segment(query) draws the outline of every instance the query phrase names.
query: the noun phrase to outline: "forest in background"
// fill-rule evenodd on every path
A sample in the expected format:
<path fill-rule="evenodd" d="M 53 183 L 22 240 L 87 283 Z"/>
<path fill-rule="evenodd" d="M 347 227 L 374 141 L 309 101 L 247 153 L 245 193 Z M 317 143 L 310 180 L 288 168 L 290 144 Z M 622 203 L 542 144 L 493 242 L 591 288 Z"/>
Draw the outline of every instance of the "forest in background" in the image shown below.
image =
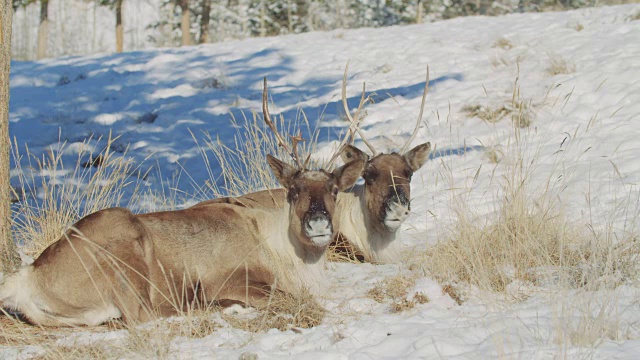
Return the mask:
<path fill-rule="evenodd" d="M 479 15 L 493 16 L 510 13 L 558 10 L 633 2 L 637 0 L 390 0 L 13 0 L 14 14 L 13 18 L 12 59 L 17 60 L 28 60 L 71 55 L 85 55 L 97 53 L 130 51 L 158 47 L 171 47 L 265 36 L 272 36 L 313 31 L 326 31 L 343 28 L 378 27 L 428 22 L 462 16 Z"/>

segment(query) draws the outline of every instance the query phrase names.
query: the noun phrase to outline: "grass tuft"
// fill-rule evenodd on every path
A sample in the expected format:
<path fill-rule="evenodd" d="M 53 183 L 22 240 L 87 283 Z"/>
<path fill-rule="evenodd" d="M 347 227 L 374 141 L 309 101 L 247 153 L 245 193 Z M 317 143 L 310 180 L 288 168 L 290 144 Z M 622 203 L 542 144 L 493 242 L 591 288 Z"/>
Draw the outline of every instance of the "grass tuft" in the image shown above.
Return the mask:
<path fill-rule="evenodd" d="M 283 331 L 315 327 L 321 323 L 325 315 L 326 311 L 307 290 L 298 295 L 281 292 L 274 292 L 271 297 L 269 303 L 266 307 L 257 309 L 257 313 L 237 315 L 223 314 L 222 318 L 232 326 L 250 332 L 259 332 L 274 328 Z"/>
<path fill-rule="evenodd" d="M 576 69 L 574 64 L 571 63 L 559 56 L 551 56 L 549 61 L 549 65 L 546 70 L 549 75 L 553 76 L 563 74 L 569 74 L 575 72 Z"/>

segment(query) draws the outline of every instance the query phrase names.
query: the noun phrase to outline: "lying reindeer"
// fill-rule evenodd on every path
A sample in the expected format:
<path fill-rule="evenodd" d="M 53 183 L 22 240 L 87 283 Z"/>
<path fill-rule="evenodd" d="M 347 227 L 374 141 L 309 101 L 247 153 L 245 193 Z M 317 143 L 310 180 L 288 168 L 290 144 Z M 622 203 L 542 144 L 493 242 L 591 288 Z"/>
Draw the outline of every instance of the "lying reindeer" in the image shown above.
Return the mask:
<path fill-rule="evenodd" d="M 355 250 L 355 255 L 363 261 L 378 263 L 390 263 L 399 261 L 399 243 L 395 241 L 397 232 L 403 222 L 407 219 L 410 209 L 410 183 L 412 175 L 424 165 L 428 158 L 431 147 L 429 142 L 418 145 L 410 150 L 407 149 L 416 136 L 421 123 L 429 82 L 428 72 L 419 115 L 414 131 L 400 152 L 393 152 L 389 154 L 378 154 L 373 146 L 365 139 L 358 126 L 354 128 L 372 152 L 370 156 L 347 142 L 338 147 L 336 154 L 340 154 L 345 163 L 355 160 L 365 161 L 366 165 L 362 175 L 365 181 L 364 185 L 355 187 L 350 191 L 338 194 L 335 215 L 339 230 L 334 236 L 334 244 L 339 244 L 339 238 L 346 240 Z M 215 199 L 210 202 L 227 203 L 239 203 L 245 206 L 263 209 L 277 209 L 284 203 L 285 195 L 284 189 L 272 189 L 237 197 Z M 368 100 L 364 95 L 364 88 L 360 103 L 354 115 L 351 115 L 346 99 L 346 87 L 347 69 L 345 69 L 342 92 L 343 107 L 351 125 L 349 130 L 362 121 L 361 111 Z M 329 162 L 329 167 L 335 159 L 335 154 Z M 346 137 L 353 142 L 353 137 Z"/>
<path fill-rule="evenodd" d="M 365 181 L 364 186 L 357 186 L 350 191 L 342 194 L 338 197 L 336 212 L 339 218 L 337 220 L 340 225 L 340 233 L 336 237 L 336 241 L 340 236 L 355 248 L 355 255 L 367 262 L 380 263 L 391 263 L 400 261 L 400 243 L 395 240 L 398 229 L 409 216 L 411 197 L 411 176 L 424 165 L 428 159 L 432 144 L 426 142 L 408 150 L 410 145 L 417 135 L 422 119 L 429 81 L 429 73 L 428 69 L 419 115 L 413 133 L 399 152 L 393 152 L 388 154 L 378 153 L 375 149 L 365 138 L 359 128 L 355 130 L 371 152 L 371 156 L 352 145 L 347 145 L 340 155 L 345 163 L 356 160 L 366 161 L 365 169 L 362 175 Z M 342 93 L 343 105 L 348 119 L 352 124 L 356 124 L 362 107 L 362 101 L 355 114 L 355 118 L 350 114 L 346 100 L 346 84 L 347 70 L 345 70 Z"/>
<path fill-rule="evenodd" d="M 317 293 L 322 290 L 324 253 L 332 238 L 336 225 L 334 219 L 337 194 L 354 186 L 364 167 L 364 160 L 355 160 L 331 172 L 323 170 L 307 170 L 299 159 L 295 139 L 292 149 L 288 148 L 269 117 L 266 78 L 263 94 L 263 112 L 265 121 L 274 132 L 279 142 L 293 158 L 297 168 L 268 155 L 268 162 L 277 179 L 287 190 L 286 199 L 278 210 L 267 211 L 237 204 L 203 203 L 187 209 L 136 215 L 124 208 L 112 208 L 99 211 L 80 220 L 57 241 L 48 247 L 33 263 L 6 277 L 0 288 L 0 302 L 3 307 L 22 314 L 30 323 L 47 326 L 96 325 L 121 316 L 126 323 L 146 322 L 157 315 L 168 316 L 185 309 L 192 303 L 208 303 L 215 300 L 240 301 L 252 306 L 265 306 L 271 291 L 294 292 L 304 286 Z"/>

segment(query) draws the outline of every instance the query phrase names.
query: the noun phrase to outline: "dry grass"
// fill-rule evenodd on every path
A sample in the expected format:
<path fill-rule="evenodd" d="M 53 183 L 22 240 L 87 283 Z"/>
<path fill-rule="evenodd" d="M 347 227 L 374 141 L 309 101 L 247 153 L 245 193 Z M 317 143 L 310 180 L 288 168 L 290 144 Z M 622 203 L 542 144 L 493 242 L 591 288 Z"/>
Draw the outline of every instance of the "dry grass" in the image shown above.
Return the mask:
<path fill-rule="evenodd" d="M 348 242 L 346 238 L 339 233 L 335 240 L 330 244 L 325 253 L 325 260 L 333 262 L 345 262 L 357 264 L 362 262 L 363 258 L 357 254 L 357 252 L 353 245 Z"/>
<path fill-rule="evenodd" d="M 465 105 L 461 110 L 465 113 L 470 117 L 477 117 L 482 120 L 489 123 L 497 123 L 508 115 L 513 111 L 505 106 L 506 105 L 501 105 L 493 107 L 489 106 L 479 105 Z"/>
<path fill-rule="evenodd" d="M 463 301 L 464 303 L 463 297 L 460 293 L 459 289 L 454 285 L 450 284 L 444 284 L 446 285 L 442 286 L 442 291 L 443 295 L 446 294 L 450 296 L 458 305 L 462 305 Z"/>
<path fill-rule="evenodd" d="M 366 296 L 378 302 L 382 302 L 388 299 L 395 300 L 399 300 L 406 297 L 409 289 L 415 285 L 415 278 L 405 275 L 396 275 L 398 276 L 389 277 L 378 283 L 367 292 Z"/>
<path fill-rule="evenodd" d="M 136 327 L 122 327 L 127 333 L 119 340 L 96 340 L 90 343 L 83 342 L 75 344 L 67 338 L 61 346 L 55 341 L 73 334 L 78 328 L 45 329 L 24 325 L 28 331 L 34 332 L 39 331 L 45 336 L 46 341 L 35 338 L 35 334 L 28 336 L 23 340 L 31 341 L 12 345 L 39 345 L 45 350 L 34 358 L 41 359 L 107 359 L 130 358 L 168 358 L 174 355 L 171 350 L 171 342 L 178 337 L 197 339 L 205 337 L 222 327 L 219 318 L 213 312 L 199 311 L 188 314 L 184 314 L 182 319 L 178 318 L 155 321 Z M 93 327 L 89 330 L 94 333 L 112 330 L 107 325 L 97 327 Z"/>
<path fill-rule="evenodd" d="M 581 22 L 577 21 L 573 21 L 568 23 L 568 27 L 573 29 L 578 32 L 584 30 L 584 26 Z"/>
<path fill-rule="evenodd" d="M 490 147 L 485 149 L 485 155 L 490 163 L 494 164 L 498 164 L 502 159 L 504 156 L 503 152 L 497 147 Z"/>
<path fill-rule="evenodd" d="M 303 291 L 298 295 L 280 292 L 274 292 L 270 298 L 269 303 L 266 307 L 257 309 L 257 313 L 238 315 L 223 314 L 223 319 L 236 328 L 252 332 L 259 332 L 274 328 L 282 331 L 291 330 L 295 330 L 301 328 L 310 328 L 318 325 L 322 322 L 326 311 L 308 291 Z"/>
<path fill-rule="evenodd" d="M 396 276 L 389 277 L 378 283 L 366 293 L 366 296 L 380 303 L 389 303 L 391 313 L 398 313 L 412 309 L 418 304 L 424 304 L 430 301 L 427 295 L 420 293 L 416 293 L 409 297 L 409 291 L 415 284 L 416 279 L 415 276 L 401 275 Z"/>
<path fill-rule="evenodd" d="M 492 47 L 495 48 L 500 48 L 505 50 L 509 50 L 513 48 L 514 46 L 510 40 L 504 37 L 500 37 L 493 43 Z"/>
<path fill-rule="evenodd" d="M 21 155 L 17 145 L 12 149 L 20 184 L 20 192 L 15 195 L 20 201 L 14 205 L 14 235 L 23 252 L 30 256 L 36 256 L 49 245 L 60 238 L 61 234 L 72 224 L 84 216 L 102 209 L 120 205 L 126 188 L 131 187 L 135 198 L 140 181 L 144 176 L 126 155 L 126 149 L 122 154 L 112 151 L 113 139 L 109 138 L 105 147 L 97 155 L 93 155 L 96 145 L 91 145 L 91 139 L 87 140 L 77 156 L 76 166 L 72 169 L 66 169 L 62 160 L 66 145 L 61 143 L 58 149 L 53 149 L 41 158 L 36 157 L 27 150 L 25 155 L 28 166 L 24 169 Z"/>
<path fill-rule="evenodd" d="M 82 344 L 84 345 L 72 346 L 55 346 L 49 347 L 45 353 L 41 355 L 33 357 L 33 359 L 51 360 L 58 359 L 62 360 L 71 359 L 116 359 L 125 354 L 121 351 L 120 351 L 93 344 Z"/>
<path fill-rule="evenodd" d="M 428 296 L 422 293 L 415 293 L 412 299 L 402 299 L 391 303 L 391 307 L 390 309 L 392 313 L 398 313 L 410 310 L 414 308 L 418 304 L 424 304 L 430 302 L 430 300 Z"/>
<path fill-rule="evenodd" d="M 504 293 L 517 299 L 508 289 L 513 282 L 529 284 L 535 287 L 547 287 L 599 289 L 606 287 L 615 287 L 637 277 L 640 252 L 640 240 L 632 232 L 622 236 L 615 236 L 612 228 L 597 232 L 591 227 L 579 226 L 567 220 L 562 211 L 556 192 L 552 190 L 554 179 L 548 178 L 541 189 L 538 185 L 535 192 L 530 191 L 530 181 L 536 168 L 537 153 L 531 158 L 524 155 L 524 143 L 520 128 L 514 125 L 516 139 L 507 146 L 506 152 L 514 159 L 504 165 L 506 172 L 502 179 L 498 211 L 484 222 L 470 211 L 471 207 L 458 196 L 454 195 L 451 207 L 456 216 L 449 238 L 439 242 L 428 250 L 424 265 L 440 283 L 457 285 L 472 285 L 484 291 Z M 451 285 L 446 290 L 459 304 L 462 300 Z"/>
<path fill-rule="evenodd" d="M 527 128 L 532 124 L 534 116 L 532 99 L 528 100 L 523 99 L 520 89 L 519 80 L 519 73 L 512 84 L 511 97 L 502 101 L 497 102 L 493 102 L 489 104 L 471 104 L 465 105 L 461 108 L 461 112 L 465 113 L 470 118 L 475 117 L 489 124 L 495 124 L 508 117 L 514 125 L 519 128 Z"/>
<path fill-rule="evenodd" d="M 546 70 L 547 73 L 552 76 L 563 74 L 568 74 L 572 73 L 576 71 L 575 65 L 567 61 L 563 58 L 559 56 L 555 55 L 556 56 L 550 56 L 549 65 Z"/>
<path fill-rule="evenodd" d="M 640 245 L 635 237 L 614 242 L 605 236 L 586 233 L 570 223 L 548 203 L 549 199 L 529 197 L 523 187 L 507 187 L 498 217 L 485 225 L 481 225 L 464 210 L 458 210 L 458 219 L 450 239 L 440 242 L 428 251 L 427 269 L 441 282 L 468 283 L 488 291 L 505 292 L 510 284 L 517 280 L 539 286 L 554 284 L 572 288 L 588 286 L 598 288 L 605 286 L 616 286 L 636 276 Z M 459 297 L 448 292 L 459 303 Z"/>
<path fill-rule="evenodd" d="M 228 196 L 238 196 L 257 191 L 281 187 L 275 178 L 266 160 L 266 155 L 270 154 L 288 163 L 293 164 L 289 155 L 283 148 L 278 146 L 276 139 L 260 117 L 254 112 L 251 120 L 243 114 L 243 120 L 240 124 L 233 116 L 230 126 L 237 129 L 233 145 L 223 143 L 220 139 L 214 139 L 208 134 L 204 134 L 202 150 L 202 155 L 209 174 L 209 180 L 201 188 L 199 192 L 204 199 Z M 310 156 L 315 150 L 319 131 L 311 129 L 308 121 L 303 112 L 299 112 L 297 118 L 287 124 L 282 116 L 274 116 L 277 127 L 285 139 L 298 134 L 303 126 L 310 138 L 299 145 L 299 156 L 303 159 L 309 159 L 309 168 L 322 166 L 318 162 L 311 160 Z M 214 174 L 211 168 L 207 151 L 212 152 L 221 170 L 221 175 Z M 197 144 L 199 141 L 194 137 Z"/>
<path fill-rule="evenodd" d="M 626 21 L 630 22 L 631 21 L 636 21 L 640 20 L 640 10 L 637 10 L 635 11 L 626 17 Z"/>
<path fill-rule="evenodd" d="M 584 293 L 580 294 L 565 295 L 570 297 L 571 301 L 566 298 L 558 298 L 554 305 L 553 341 L 560 346 L 597 347 L 603 340 L 622 341 L 635 338 L 634 325 L 624 321 L 625 309 L 621 307 L 615 293 L 603 294 Z"/>
<path fill-rule="evenodd" d="M 497 52 L 494 52 L 490 55 L 489 60 L 490 60 L 493 67 L 496 68 L 503 66 L 508 66 L 512 63 L 501 53 Z"/>
<path fill-rule="evenodd" d="M 491 124 L 496 123 L 506 118 L 510 118 L 517 126 L 523 128 L 531 125 L 530 103 L 519 100 L 514 100 L 503 104 L 495 105 L 482 105 L 478 104 L 470 105 L 465 105 L 460 109 L 469 117 L 477 117 L 483 121 Z"/>

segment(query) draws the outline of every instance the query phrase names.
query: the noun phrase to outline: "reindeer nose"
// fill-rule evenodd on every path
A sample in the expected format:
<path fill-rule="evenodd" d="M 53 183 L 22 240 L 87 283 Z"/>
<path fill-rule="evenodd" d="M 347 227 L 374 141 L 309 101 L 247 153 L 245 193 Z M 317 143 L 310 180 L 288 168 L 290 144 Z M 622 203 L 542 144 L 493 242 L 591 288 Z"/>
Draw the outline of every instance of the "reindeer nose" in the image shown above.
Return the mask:
<path fill-rule="evenodd" d="M 331 226 L 329 219 L 325 214 L 321 213 L 317 213 L 309 217 L 309 218 L 307 222 L 307 228 L 311 230 L 316 229 L 327 228 Z"/>
<path fill-rule="evenodd" d="M 315 213 L 308 218 L 305 225 L 305 229 L 306 235 L 310 238 L 312 242 L 319 246 L 326 246 L 330 241 L 332 237 L 332 226 L 329 217 L 323 213 Z"/>

